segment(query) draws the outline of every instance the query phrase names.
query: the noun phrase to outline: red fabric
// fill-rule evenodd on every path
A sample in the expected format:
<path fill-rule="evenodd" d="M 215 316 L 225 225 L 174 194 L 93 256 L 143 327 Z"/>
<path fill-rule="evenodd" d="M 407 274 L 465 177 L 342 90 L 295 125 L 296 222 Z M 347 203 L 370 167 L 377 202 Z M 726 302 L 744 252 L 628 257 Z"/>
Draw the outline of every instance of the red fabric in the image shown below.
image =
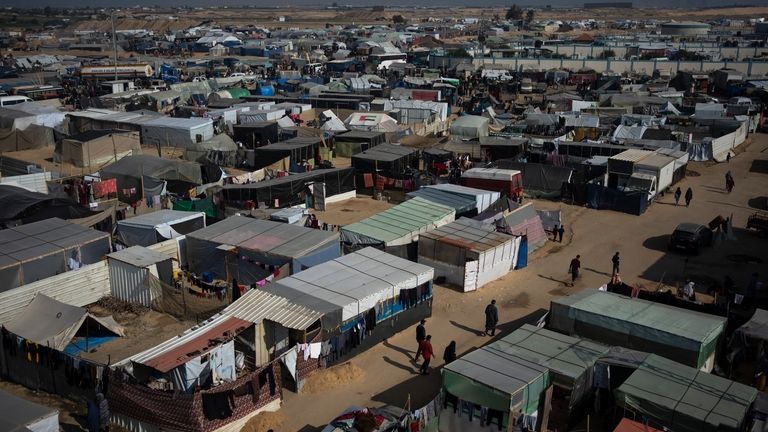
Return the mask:
<path fill-rule="evenodd" d="M 365 173 L 364 175 L 363 173 L 364 187 L 367 188 L 372 188 L 374 185 L 373 179 L 373 175 L 370 173 Z"/>
<path fill-rule="evenodd" d="M 376 180 L 376 189 L 380 190 L 384 190 L 385 185 L 386 181 L 386 178 L 382 176 L 378 176 Z"/>
<path fill-rule="evenodd" d="M 430 358 L 434 357 L 433 350 L 431 343 L 427 340 L 423 340 L 420 344 L 421 353 L 425 360 L 432 359 Z"/>
<path fill-rule="evenodd" d="M 92 183 L 93 190 L 94 192 L 94 196 L 98 198 L 106 196 L 110 193 L 117 193 L 117 183 L 115 178 Z"/>

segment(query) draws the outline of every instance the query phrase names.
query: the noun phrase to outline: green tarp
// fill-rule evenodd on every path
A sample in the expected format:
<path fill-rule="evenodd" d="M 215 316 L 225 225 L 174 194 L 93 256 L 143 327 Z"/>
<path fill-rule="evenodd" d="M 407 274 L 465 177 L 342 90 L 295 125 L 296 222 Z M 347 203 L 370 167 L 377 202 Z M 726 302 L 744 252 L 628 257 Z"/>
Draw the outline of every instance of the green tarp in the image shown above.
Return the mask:
<path fill-rule="evenodd" d="M 446 365 L 443 370 L 443 386 L 445 390 L 461 399 L 507 413 L 519 409 L 523 414 L 530 415 L 538 410 L 541 398 L 550 383 L 549 373 L 546 367 L 506 351 L 510 345 L 502 339 L 472 352 Z"/>
<path fill-rule="evenodd" d="M 758 393 L 756 389 L 680 364 L 656 355 L 649 355 L 636 371 L 618 388 L 614 391 L 617 405 L 635 411 L 652 420 L 651 426 L 668 428 L 676 432 L 731 431 L 735 432 L 743 429 L 745 418 Z"/>
<path fill-rule="evenodd" d="M 177 200 L 173 202 L 173 210 L 196 212 L 204 212 L 208 218 L 216 218 L 217 214 L 216 209 L 210 197 L 198 200 Z"/>
<path fill-rule="evenodd" d="M 555 331 L 596 341 L 608 345 L 620 346 L 641 351 L 655 353 L 692 367 L 701 368 L 714 353 L 726 323 L 725 318 L 686 310 L 661 304 L 597 290 L 585 290 L 578 293 L 552 301 L 550 311 L 549 328 Z"/>

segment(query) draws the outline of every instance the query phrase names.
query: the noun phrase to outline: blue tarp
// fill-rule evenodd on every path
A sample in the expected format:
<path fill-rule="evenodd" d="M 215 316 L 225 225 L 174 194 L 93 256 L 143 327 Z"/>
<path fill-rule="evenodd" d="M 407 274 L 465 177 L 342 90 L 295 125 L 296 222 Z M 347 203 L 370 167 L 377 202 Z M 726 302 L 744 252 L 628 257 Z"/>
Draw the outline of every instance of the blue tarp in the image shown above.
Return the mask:
<path fill-rule="evenodd" d="M 521 269 L 527 267 L 528 240 L 526 235 L 523 235 L 521 239 L 520 246 L 519 246 L 517 262 L 515 268 L 516 269 Z"/>
<path fill-rule="evenodd" d="M 64 353 L 74 356 L 78 356 L 82 352 L 89 351 L 98 346 L 118 337 L 119 336 L 91 336 L 87 338 L 83 337 L 75 337 L 64 349 Z"/>

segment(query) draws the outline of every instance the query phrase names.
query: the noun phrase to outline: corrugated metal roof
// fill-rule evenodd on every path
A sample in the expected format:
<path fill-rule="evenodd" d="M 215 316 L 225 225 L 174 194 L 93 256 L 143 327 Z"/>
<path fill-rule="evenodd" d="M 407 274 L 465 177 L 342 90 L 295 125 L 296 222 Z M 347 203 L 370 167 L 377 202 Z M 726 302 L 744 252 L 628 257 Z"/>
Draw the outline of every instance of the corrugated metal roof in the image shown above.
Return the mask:
<path fill-rule="evenodd" d="M 474 224 L 468 222 L 463 219 L 460 219 L 451 223 L 438 228 L 432 231 L 422 234 L 423 237 L 435 239 L 434 240 L 478 252 L 480 252 L 494 248 L 505 243 L 513 241 L 513 237 L 495 232 L 494 226 L 489 226 L 487 230 L 479 228 Z"/>
<path fill-rule="evenodd" d="M 632 162 L 637 162 L 645 158 L 654 153 L 655 152 L 637 149 L 629 149 L 620 153 L 609 158 L 611 160 L 623 161 Z"/>
<path fill-rule="evenodd" d="M 147 267 L 151 265 L 171 259 L 171 257 L 141 246 L 133 246 L 126 249 L 109 254 L 107 258 L 118 260 L 136 267 Z"/>
<path fill-rule="evenodd" d="M 280 324 L 288 328 L 302 330 L 307 328 L 322 317 L 322 313 L 290 302 L 286 298 L 258 289 L 247 291 L 240 299 L 220 312 L 224 315 L 230 316 L 255 323 L 260 323 L 266 319 Z"/>
<path fill-rule="evenodd" d="M 205 212 L 192 212 L 166 209 L 150 213 L 148 213 L 119 221 L 118 225 L 146 227 L 155 227 L 160 225 L 181 223 L 182 222 L 200 217 L 205 218 Z"/>
<path fill-rule="evenodd" d="M 477 207 L 476 200 L 460 195 L 455 194 L 449 191 L 426 187 L 410 192 L 406 194 L 409 198 L 418 197 L 446 206 L 454 208 L 457 213 L 466 213 L 476 208 Z"/>
<path fill-rule="evenodd" d="M 426 231 L 433 226 L 451 215 L 455 215 L 455 210 L 450 207 L 422 199 L 417 196 L 403 203 L 356 223 L 342 227 L 342 238 L 345 232 L 360 234 L 370 238 L 388 243 L 397 241 L 408 237 L 412 238 L 422 232 Z M 412 239 L 408 239 L 407 243 L 411 243 Z M 448 219 L 446 223 L 452 221 Z"/>
<path fill-rule="evenodd" d="M 245 249 L 270 253 L 286 257 L 301 257 L 310 252 L 334 242 L 338 242 L 338 233 L 314 229 L 282 223 L 245 217 L 233 216 L 215 224 L 188 234 L 187 237 L 223 244 L 229 244 Z"/>
<path fill-rule="evenodd" d="M 164 373 L 173 369 L 200 355 L 204 354 L 213 348 L 229 340 L 237 333 L 252 325 L 251 322 L 233 317 L 219 314 L 209 320 L 199 327 L 195 327 L 155 347 L 127 359 L 136 363 L 140 363 Z"/>
<path fill-rule="evenodd" d="M 654 152 L 654 153 L 644 158 L 636 164 L 639 166 L 645 166 L 657 168 L 661 168 L 674 163 L 675 158 L 667 156 Z"/>

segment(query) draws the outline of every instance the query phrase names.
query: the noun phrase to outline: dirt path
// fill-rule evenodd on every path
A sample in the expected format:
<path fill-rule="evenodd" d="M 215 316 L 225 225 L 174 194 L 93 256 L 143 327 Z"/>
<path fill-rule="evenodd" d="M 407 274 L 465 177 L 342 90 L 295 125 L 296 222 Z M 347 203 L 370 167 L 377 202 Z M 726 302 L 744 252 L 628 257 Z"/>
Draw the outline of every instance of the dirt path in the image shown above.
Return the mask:
<path fill-rule="evenodd" d="M 436 287 L 432 317 L 427 324 L 437 356 L 434 366 L 441 366 L 443 349 L 452 340 L 456 340 L 459 354 L 489 343 L 490 338 L 479 335 L 484 321 L 483 312 L 485 305 L 494 297 L 500 305 L 501 335 L 510 332 L 526 322 L 535 321 L 547 310 L 552 299 L 588 288 L 595 288 L 607 282 L 611 268 L 611 257 L 616 250 L 621 251 L 623 280 L 628 283 L 656 287 L 661 279 L 668 283 L 681 279 L 684 274 L 702 274 L 719 281 L 727 273 L 732 273 L 737 284 L 744 284 L 751 273 L 762 264 L 733 263 L 725 257 L 730 254 L 748 252 L 757 256 L 767 256 L 766 242 L 743 230 L 748 215 L 755 211 L 748 203 L 765 194 L 767 173 L 749 172 L 754 159 L 768 159 L 768 135 L 756 135 L 754 142 L 728 164 L 691 163 L 689 168 L 702 174 L 681 181 L 682 190 L 693 187 L 694 198 L 690 207 L 675 207 L 670 193 L 655 203 L 640 217 L 609 211 L 600 211 L 558 203 L 540 202 L 540 208 L 561 208 L 564 212 L 564 223 L 568 229 L 563 243 L 548 244 L 543 252 L 537 251 L 527 268 L 513 272 L 473 293 L 460 293 L 450 288 Z M 410 397 L 413 408 L 421 406 L 433 397 L 440 385 L 439 370 L 428 376 L 418 376 L 412 359 L 415 349 L 414 330 L 410 329 L 350 360 L 366 372 L 362 380 L 334 388 L 321 395 L 285 392 L 284 413 L 302 413 L 288 416 L 283 431 L 304 431 L 319 430 L 338 413 L 351 405 L 374 406 L 385 404 L 403 406 Z M 666 238 L 680 221 L 707 223 L 719 214 L 724 217 L 732 215 L 738 242 L 727 242 L 718 248 L 707 249 L 698 257 L 689 257 L 666 253 Z M 574 288 L 566 286 L 568 263 L 575 254 L 581 254 L 583 271 Z M 724 174 L 729 168 L 734 173 L 736 188 L 732 194 L 724 194 Z"/>

